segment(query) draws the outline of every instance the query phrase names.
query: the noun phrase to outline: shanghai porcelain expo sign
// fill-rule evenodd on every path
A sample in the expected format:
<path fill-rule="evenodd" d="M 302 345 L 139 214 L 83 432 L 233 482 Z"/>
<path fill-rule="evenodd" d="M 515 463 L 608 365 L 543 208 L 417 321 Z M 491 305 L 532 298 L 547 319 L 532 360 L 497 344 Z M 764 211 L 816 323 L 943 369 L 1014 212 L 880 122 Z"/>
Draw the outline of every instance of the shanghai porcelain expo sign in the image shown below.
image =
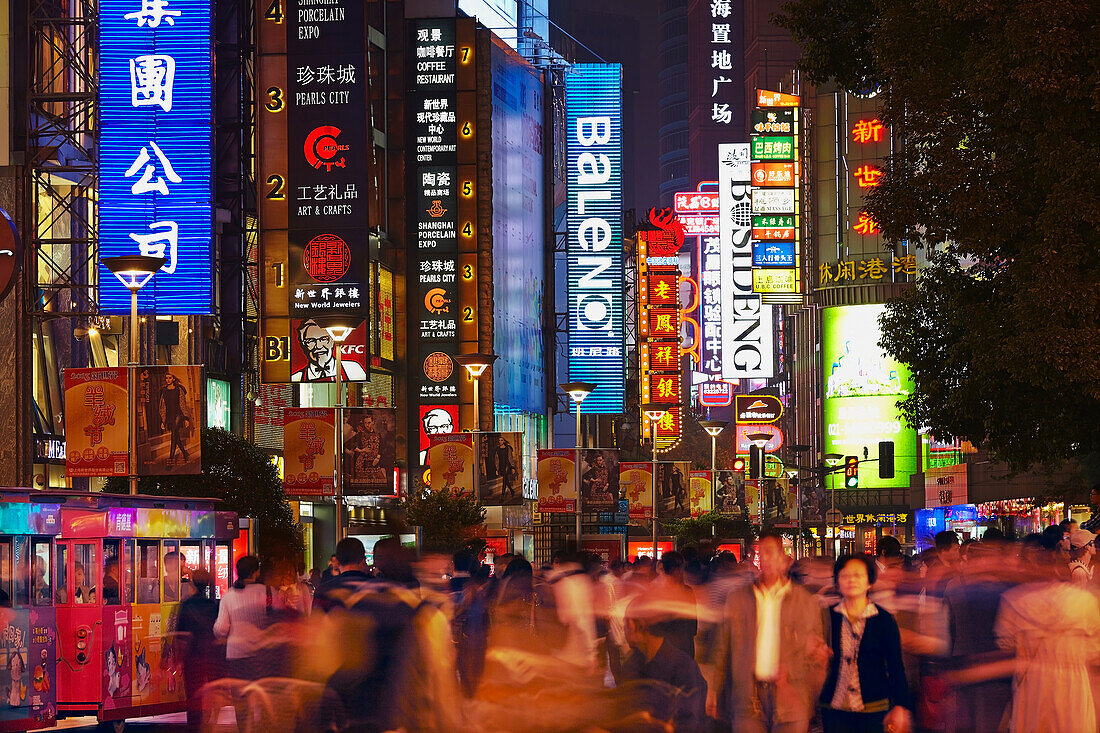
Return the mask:
<path fill-rule="evenodd" d="M 165 258 L 165 265 L 139 295 L 139 309 L 177 315 L 210 313 L 212 304 L 212 90 L 211 0 L 101 0 L 99 5 L 100 107 L 99 256 L 140 254 Z M 102 313 L 128 313 L 130 294 L 102 264 L 99 269 L 99 304 Z"/>

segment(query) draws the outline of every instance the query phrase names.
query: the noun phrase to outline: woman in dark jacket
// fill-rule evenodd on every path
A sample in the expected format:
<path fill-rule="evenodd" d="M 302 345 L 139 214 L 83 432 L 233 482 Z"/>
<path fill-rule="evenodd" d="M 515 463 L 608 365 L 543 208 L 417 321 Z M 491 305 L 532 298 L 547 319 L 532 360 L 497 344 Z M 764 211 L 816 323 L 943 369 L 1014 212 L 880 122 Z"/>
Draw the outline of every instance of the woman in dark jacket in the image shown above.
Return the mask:
<path fill-rule="evenodd" d="M 872 558 L 866 555 L 845 555 L 838 558 L 834 568 L 834 583 L 843 600 L 830 610 L 830 640 L 832 652 L 828 674 L 820 700 L 825 733 L 907 733 L 912 727 L 908 707 L 908 690 L 902 659 L 899 629 L 892 615 L 869 600 L 868 593 L 875 579 L 877 569 Z"/>

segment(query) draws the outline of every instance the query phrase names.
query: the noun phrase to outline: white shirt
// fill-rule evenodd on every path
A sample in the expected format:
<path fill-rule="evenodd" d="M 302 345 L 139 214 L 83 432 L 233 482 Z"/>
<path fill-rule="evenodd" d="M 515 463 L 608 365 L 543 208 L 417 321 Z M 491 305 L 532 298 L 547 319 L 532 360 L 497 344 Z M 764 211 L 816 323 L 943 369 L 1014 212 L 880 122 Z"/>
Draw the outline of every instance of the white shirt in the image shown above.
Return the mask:
<path fill-rule="evenodd" d="M 782 599 L 789 593 L 791 584 L 790 579 L 769 589 L 765 589 L 758 585 L 753 586 L 756 610 L 755 678 L 760 681 L 773 681 L 778 677 L 780 648 L 780 620 Z"/>

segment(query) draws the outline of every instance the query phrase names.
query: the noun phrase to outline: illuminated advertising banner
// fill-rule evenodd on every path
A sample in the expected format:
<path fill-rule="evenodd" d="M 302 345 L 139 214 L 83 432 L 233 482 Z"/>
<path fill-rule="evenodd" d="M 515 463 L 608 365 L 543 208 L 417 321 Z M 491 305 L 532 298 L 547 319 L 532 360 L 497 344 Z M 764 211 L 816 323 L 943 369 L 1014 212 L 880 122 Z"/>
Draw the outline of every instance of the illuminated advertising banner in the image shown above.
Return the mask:
<path fill-rule="evenodd" d="M 335 410 L 330 408 L 285 408 L 283 432 L 284 442 L 284 489 L 288 496 L 332 496 L 335 492 L 336 449 Z"/>
<path fill-rule="evenodd" d="M 759 230 L 762 235 L 753 247 L 753 291 L 762 295 L 763 302 L 771 304 L 800 303 L 802 295 L 799 219 L 800 159 L 799 100 L 797 96 L 758 90 L 758 107 L 749 126 L 753 128 L 752 141 L 752 230 L 754 241 Z M 779 136 L 763 132 L 774 132 L 776 128 L 784 129 L 790 134 Z"/>
<path fill-rule="evenodd" d="M 354 0 L 332 0 L 321 7 L 310 0 L 290 0 L 286 3 L 287 85 L 286 106 L 289 263 L 289 308 L 291 315 L 304 317 L 325 313 L 364 313 L 369 309 L 368 264 L 367 191 L 373 150 L 367 123 L 364 16 L 364 5 Z"/>
<path fill-rule="evenodd" d="M 772 307 L 764 305 L 752 287 L 752 202 L 750 148 L 748 142 L 718 145 L 719 165 L 721 297 L 722 379 L 767 379 L 775 375 L 775 364 Z"/>
<path fill-rule="evenodd" d="M 653 516 L 652 509 L 653 505 L 652 462 L 625 462 L 619 464 L 619 485 L 623 496 L 629 501 L 629 521 L 651 521 Z"/>
<path fill-rule="evenodd" d="M 690 513 L 692 517 L 696 517 L 712 510 L 712 480 L 710 471 L 692 471 L 690 475 Z"/>
<path fill-rule="evenodd" d="M 206 427 L 229 430 L 231 425 L 231 406 L 230 383 L 221 379 L 207 378 L 206 383 Z"/>
<path fill-rule="evenodd" d="M 199 365 L 156 365 L 138 367 L 136 371 L 138 424 L 144 426 L 136 442 L 136 458 L 139 475 L 201 474 L 201 451 L 200 428 L 203 423 L 203 367 Z"/>
<path fill-rule="evenodd" d="M 619 64 L 576 64 L 565 78 L 567 142 L 567 224 L 569 380 L 593 382 L 600 387 L 581 403 L 582 412 L 620 414 L 624 408 L 625 372 L 624 347 L 624 292 L 622 250 L 622 70 Z"/>
<path fill-rule="evenodd" d="M 430 487 L 433 492 L 448 489 L 457 494 L 476 497 L 475 484 L 477 476 L 477 463 L 475 459 L 474 438 L 471 433 L 432 436 L 428 453 L 428 462 L 430 470 Z"/>
<path fill-rule="evenodd" d="M 126 476 L 130 470 L 128 372 L 127 368 L 85 369 L 64 369 L 66 444 L 66 473 L 70 476 Z"/>
<path fill-rule="evenodd" d="M 575 463 L 576 451 L 569 449 L 543 449 L 537 451 L 537 479 L 539 490 L 537 511 L 541 513 L 572 513 L 576 511 L 577 488 Z"/>
<path fill-rule="evenodd" d="M 343 493 L 347 495 L 392 495 L 394 491 L 393 477 L 396 464 L 396 413 L 395 409 L 377 408 L 345 407 L 342 411 L 343 448 L 341 481 Z"/>
<path fill-rule="evenodd" d="M 823 410 L 824 424 L 824 452 L 862 457 L 867 449 L 870 461 L 860 466 L 859 487 L 864 488 L 909 486 L 909 475 L 922 470 L 917 432 L 906 425 L 895 404 L 913 392 L 913 380 L 908 367 L 886 355 L 878 344 L 881 334 L 878 318 L 885 308 L 881 304 L 825 308 L 823 325 L 823 355 L 825 390 Z M 879 441 L 894 441 L 895 477 L 891 479 L 878 479 L 877 461 Z M 829 480 L 838 488 L 843 488 L 843 474 L 832 474 Z"/>
<path fill-rule="evenodd" d="M 99 151 L 100 173 L 98 195 L 100 257 L 140 254 L 166 258 L 160 273 L 139 293 L 139 310 L 167 314 L 210 314 L 212 305 L 212 83 L 211 0 L 175 0 L 159 2 L 135 2 L 131 0 L 103 0 L 99 5 Z M 127 314 L 130 306 L 130 292 L 101 264 L 98 269 L 100 313 Z"/>
<path fill-rule="evenodd" d="M 585 449 L 582 454 L 580 489 L 583 510 L 588 511 L 616 511 L 620 496 L 620 487 L 619 454 L 617 450 L 609 449 Z"/>
<path fill-rule="evenodd" d="M 701 214 L 717 214 L 719 206 L 719 198 L 718 191 L 708 191 L 679 192 L 674 195 L 674 211 L 678 214 L 696 215 Z"/>
<path fill-rule="evenodd" d="M 686 518 L 689 514 L 690 507 L 689 502 L 690 462 L 658 462 L 657 467 L 657 496 L 659 511 L 658 517 L 662 519 L 675 518 Z"/>
<path fill-rule="evenodd" d="M 753 243 L 753 268 L 791 268 L 795 266 L 795 246 L 793 242 L 762 241 Z"/>
<path fill-rule="evenodd" d="M 478 488 L 481 503 L 486 506 L 517 506 L 522 504 L 523 496 L 523 434 L 519 432 L 487 432 L 478 434 L 479 474 Z"/>
<path fill-rule="evenodd" d="M 685 235 L 690 236 L 718 236 L 720 229 L 718 215 L 684 215 L 680 220 L 684 227 Z"/>

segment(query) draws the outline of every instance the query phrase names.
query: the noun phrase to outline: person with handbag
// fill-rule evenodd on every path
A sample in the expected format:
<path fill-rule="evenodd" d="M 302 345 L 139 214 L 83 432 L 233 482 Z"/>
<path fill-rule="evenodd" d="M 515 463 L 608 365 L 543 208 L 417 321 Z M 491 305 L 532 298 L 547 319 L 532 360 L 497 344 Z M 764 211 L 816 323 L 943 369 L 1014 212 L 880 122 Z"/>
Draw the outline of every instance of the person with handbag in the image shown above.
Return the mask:
<path fill-rule="evenodd" d="M 261 569 L 260 559 L 250 554 L 238 559 L 236 565 L 236 580 L 221 600 L 217 619 L 214 625 L 215 637 L 226 640 L 226 660 L 228 676 L 239 679 L 251 680 L 257 678 L 264 632 L 269 623 L 269 588 L 259 581 Z"/>
<path fill-rule="evenodd" d="M 903 662 L 899 629 L 892 615 L 871 601 L 868 594 L 878 572 L 874 561 L 869 555 L 842 555 L 834 565 L 834 583 L 843 599 L 829 611 L 829 636 L 832 653 L 825 684 L 820 697 L 824 733 L 869 733 L 883 731 L 890 733 L 908 733 L 912 727 L 907 685 Z"/>

